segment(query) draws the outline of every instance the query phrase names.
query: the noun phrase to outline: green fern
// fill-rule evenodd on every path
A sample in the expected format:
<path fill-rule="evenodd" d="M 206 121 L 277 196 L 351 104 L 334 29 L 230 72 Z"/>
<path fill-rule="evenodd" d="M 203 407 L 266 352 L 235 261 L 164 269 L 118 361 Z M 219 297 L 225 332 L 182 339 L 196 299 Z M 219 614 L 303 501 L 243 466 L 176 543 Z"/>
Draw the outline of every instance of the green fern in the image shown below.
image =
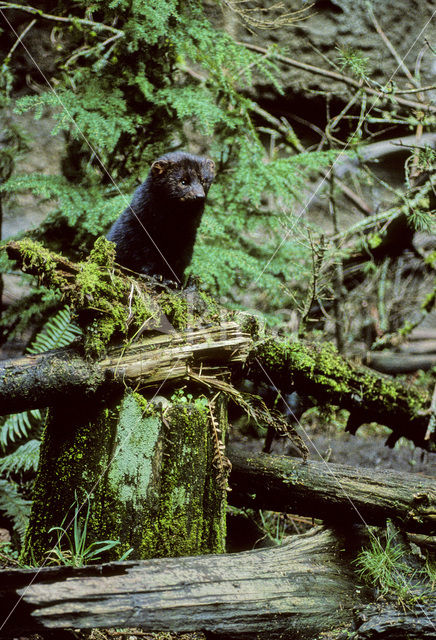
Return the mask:
<path fill-rule="evenodd" d="M 7 446 L 22 438 L 27 438 L 29 434 L 35 427 L 40 425 L 42 421 L 42 413 L 37 409 L 15 414 L 9 416 L 0 428 L 0 444 L 3 450 L 6 451 Z"/>
<path fill-rule="evenodd" d="M 39 435 L 41 431 L 45 413 L 38 410 L 31 410 L 26 412 L 10 415 L 0 427 L 0 444 L 6 455 L 0 458 L 0 474 L 6 477 L 0 479 L 0 510 L 12 519 L 15 528 L 22 534 L 28 514 L 30 502 L 20 497 L 18 487 L 10 478 L 11 474 L 15 476 L 29 472 L 36 472 L 38 466 L 40 446 Z M 40 353 L 52 349 L 66 346 L 81 334 L 81 330 L 73 324 L 68 307 L 64 307 L 44 325 L 27 351 L 32 354 Z M 25 440 L 15 448 L 16 441 Z"/>
<path fill-rule="evenodd" d="M 53 349 L 63 347 L 68 345 L 82 333 L 79 327 L 72 322 L 71 315 L 67 306 L 58 311 L 56 315 L 47 321 L 26 352 L 33 354 L 40 353 Z M 5 452 L 11 443 L 15 443 L 16 439 L 28 438 L 32 432 L 37 434 L 41 427 L 44 417 L 39 409 L 10 415 L 0 427 L 0 444 Z M 31 460 L 29 465 L 33 466 L 33 460 Z M 22 451 L 19 458 L 22 459 Z M 2 461 L 0 458 L 0 469 Z M 9 454 L 13 457 L 14 453 Z"/>
<path fill-rule="evenodd" d="M 44 352 L 52 349 L 59 348 L 69 345 L 79 336 L 82 335 L 81 329 L 72 322 L 71 315 L 68 307 L 64 307 L 52 318 L 47 322 L 38 334 L 32 344 L 28 347 L 27 352 L 33 354 Z"/>
<path fill-rule="evenodd" d="M 13 453 L 3 456 L 0 460 L 0 473 L 5 474 L 8 476 L 12 474 L 23 473 L 28 471 L 32 471 L 36 472 L 38 465 L 40 445 L 40 440 L 35 439 L 31 439 L 18 447 Z"/>
<path fill-rule="evenodd" d="M 0 511 L 6 514 L 7 517 L 13 522 L 14 528 L 20 536 L 22 539 L 26 529 L 31 507 L 31 501 L 25 499 L 21 496 L 15 483 L 0 478 Z"/>

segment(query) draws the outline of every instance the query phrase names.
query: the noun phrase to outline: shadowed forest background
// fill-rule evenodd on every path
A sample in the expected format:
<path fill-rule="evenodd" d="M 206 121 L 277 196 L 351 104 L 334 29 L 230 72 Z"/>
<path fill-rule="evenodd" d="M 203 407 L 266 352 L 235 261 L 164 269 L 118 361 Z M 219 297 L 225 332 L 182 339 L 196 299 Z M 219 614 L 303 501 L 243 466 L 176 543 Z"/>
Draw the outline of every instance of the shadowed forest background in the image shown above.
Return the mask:
<path fill-rule="evenodd" d="M 428 437 L 434 432 L 436 405 L 436 223 L 435 219 L 436 99 L 435 11 L 432 2 L 319 0 L 312 3 L 289 0 L 271 8 L 267 2 L 158 0 L 154 2 L 45 0 L 36 4 L 0 2 L 2 36 L 0 174 L 1 242 L 31 237 L 75 262 L 83 259 L 129 203 L 134 189 L 145 179 L 152 161 L 167 151 L 180 149 L 214 158 L 217 175 L 209 193 L 189 273 L 199 290 L 215 298 L 222 307 L 255 315 L 276 335 L 319 342 L 332 342 L 343 357 L 420 388 L 432 401 Z M 349 413 L 334 406 L 319 406 L 299 388 L 276 405 L 296 426 L 314 460 L 411 472 L 435 478 L 435 456 L 402 438 L 391 448 L 384 446 L 390 430 L 374 423 L 361 425 L 356 435 L 343 432 Z M 58 291 L 44 287 L 31 275 L 20 273 L 4 251 L 0 252 L 0 359 L 68 346 L 81 333 Z M 0 419 L 0 564 L 16 563 L 29 514 L 45 411 L 36 409 Z M 314 524 L 311 518 L 252 510 L 243 514 L 231 507 L 228 518 L 228 544 L 232 551 L 283 542 L 287 535 L 303 533 Z M 230 441 L 246 451 L 261 452 L 268 429 L 230 408 Z M 272 453 L 293 455 L 297 452 L 285 437 L 270 442 Z M 269 379 L 255 391 L 275 400 Z"/>

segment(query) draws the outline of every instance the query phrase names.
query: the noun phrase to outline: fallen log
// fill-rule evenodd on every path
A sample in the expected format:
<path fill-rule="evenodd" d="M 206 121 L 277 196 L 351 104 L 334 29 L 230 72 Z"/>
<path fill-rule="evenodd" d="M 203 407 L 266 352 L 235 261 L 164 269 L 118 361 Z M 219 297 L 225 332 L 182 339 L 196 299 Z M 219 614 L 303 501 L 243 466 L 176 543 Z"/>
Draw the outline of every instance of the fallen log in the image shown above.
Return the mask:
<path fill-rule="evenodd" d="M 88 361 L 74 349 L 62 349 L 0 362 L 0 415 L 62 403 L 66 397 L 76 396 L 85 400 L 97 393 L 112 393 L 115 387 L 122 388 L 125 381 L 134 384 L 141 382 L 141 386 L 153 386 L 167 380 L 185 379 L 189 369 L 202 367 L 203 373 L 218 374 L 226 367 L 245 360 L 250 342 L 248 335 L 243 333 L 237 323 L 229 322 L 209 327 L 196 327 L 179 333 L 163 334 L 144 339 L 133 345 L 112 349 L 106 357 L 96 362 Z"/>
<path fill-rule="evenodd" d="M 147 632 L 168 630 L 174 632 L 205 631 L 215 637 L 249 640 L 274 640 L 285 637 L 312 638 L 320 635 L 334 639 L 349 637 L 359 640 L 381 637 L 385 640 L 435 638 L 435 598 L 430 592 L 415 606 L 409 602 L 407 609 L 394 607 L 392 599 L 374 603 L 372 591 L 361 584 L 353 569 L 353 561 L 361 544 L 368 544 L 365 527 L 346 527 L 346 533 L 317 527 L 305 534 L 292 537 L 280 547 L 230 554 L 107 563 L 82 567 L 54 567 L 22 570 L 12 569 L 1 572 L 0 593 L 0 638 L 7 638 L 54 629 L 76 628 L 139 627 Z"/>
<path fill-rule="evenodd" d="M 140 627 L 146 631 L 170 630 L 175 632 L 208 631 L 247 638 L 250 634 L 272 638 L 277 634 L 287 633 L 310 638 L 330 629 L 347 626 L 353 619 L 353 607 L 362 603 L 362 592 L 356 588 L 356 577 L 351 567 L 349 546 L 342 536 L 331 531 L 317 528 L 304 535 L 296 536 L 280 547 L 228 555 L 214 555 L 104 564 L 75 569 L 70 567 L 46 568 L 31 570 L 9 570 L 2 572 L 0 591 L 0 637 L 12 637 L 24 633 L 60 628 Z"/>
<path fill-rule="evenodd" d="M 248 455 L 233 446 L 228 449 L 227 453 L 232 464 L 229 501 L 234 506 L 261 509 L 291 513 L 298 515 L 320 518 L 327 522 L 356 523 L 384 526 L 388 517 L 397 521 L 403 530 L 436 535 L 436 486 L 434 480 L 423 476 L 387 470 L 377 470 L 309 460 L 305 462 L 295 458 L 265 454 Z"/>
<path fill-rule="evenodd" d="M 410 353 L 405 352 L 401 353 L 389 351 L 383 351 L 379 352 L 368 352 L 365 361 L 368 366 L 380 372 L 391 374 L 410 373 L 421 369 L 427 371 L 436 365 L 436 353 L 429 352 L 424 354 Z"/>

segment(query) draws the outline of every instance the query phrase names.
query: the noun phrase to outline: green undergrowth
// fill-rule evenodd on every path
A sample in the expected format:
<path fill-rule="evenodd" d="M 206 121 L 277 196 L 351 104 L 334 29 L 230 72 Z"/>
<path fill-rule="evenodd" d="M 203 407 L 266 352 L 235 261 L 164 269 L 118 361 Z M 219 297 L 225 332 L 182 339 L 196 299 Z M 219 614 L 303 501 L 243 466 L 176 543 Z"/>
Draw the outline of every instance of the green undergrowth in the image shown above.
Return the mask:
<path fill-rule="evenodd" d="M 387 531 L 381 535 L 374 533 L 371 529 L 371 535 L 369 547 L 361 551 L 358 555 L 355 562 L 360 578 L 367 584 L 376 589 L 383 598 L 395 601 L 398 605 L 412 607 L 418 604 L 424 604 L 434 597 L 434 592 L 436 580 L 436 565 L 428 559 L 423 561 L 421 553 L 418 557 L 414 557 L 404 543 L 397 536 L 388 523 Z"/>

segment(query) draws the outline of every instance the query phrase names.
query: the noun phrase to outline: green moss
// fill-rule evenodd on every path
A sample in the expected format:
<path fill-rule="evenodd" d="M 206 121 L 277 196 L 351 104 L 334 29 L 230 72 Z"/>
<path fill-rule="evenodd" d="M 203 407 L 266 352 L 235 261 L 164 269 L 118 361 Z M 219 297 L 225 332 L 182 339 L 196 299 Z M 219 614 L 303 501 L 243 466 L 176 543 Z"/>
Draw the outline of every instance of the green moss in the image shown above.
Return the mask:
<path fill-rule="evenodd" d="M 78 265 L 79 269 L 75 282 L 75 287 L 70 297 L 73 305 L 78 311 L 79 321 L 84 331 L 85 337 L 84 346 L 86 355 L 94 358 L 102 355 L 112 339 L 128 339 L 148 320 L 156 313 L 156 305 L 143 288 L 136 287 L 132 278 L 122 277 L 114 270 L 115 245 L 101 236 L 96 241 L 93 249 L 86 260 Z"/>
<path fill-rule="evenodd" d="M 38 275 L 39 282 L 46 285 L 51 288 L 56 288 L 63 289 L 66 284 L 66 280 L 60 274 L 56 272 L 56 260 L 57 256 L 47 249 L 40 243 L 29 238 L 25 238 L 18 243 L 22 261 L 21 267 L 23 271 Z"/>
<path fill-rule="evenodd" d="M 188 325 L 188 307 L 186 298 L 182 297 L 176 293 L 166 292 L 159 296 L 159 305 L 162 312 L 167 318 L 171 325 L 177 330 L 184 330 Z"/>
<path fill-rule="evenodd" d="M 283 392 L 293 387 L 311 397 L 314 403 L 319 406 L 339 406 L 350 411 L 357 423 L 370 422 L 374 421 L 389 426 L 394 423 L 399 434 L 403 434 L 417 442 L 424 437 L 426 426 L 423 418 L 429 399 L 426 392 L 413 388 L 407 388 L 402 381 L 391 379 L 361 366 L 356 366 L 341 357 L 333 345 L 328 343 L 317 345 L 300 341 L 294 342 L 272 338 L 268 338 L 258 343 L 251 352 L 246 363 L 250 371 L 249 377 L 255 381 L 265 381 L 265 375 Z"/>
<path fill-rule="evenodd" d="M 51 527 L 65 525 L 73 515 L 77 502 L 90 505 L 87 544 L 101 540 L 119 540 L 121 544 L 113 548 L 105 559 L 118 559 L 130 546 L 135 549 L 131 557 L 150 557 L 224 551 L 224 516 L 226 496 L 216 479 L 216 471 L 211 472 L 213 456 L 210 425 L 203 405 L 181 403 L 166 411 L 163 420 L 161 410 L 137 393 L 127 393 L 121 400 L 114 399 L 112 407 L 98 411 L 89 405 L 52 411 L 43 437 L 40 466 L 35 486 L 34 501 L 29 529 L 27 533 L 23 560 L 41 562 L 57 537 L 48 533 Z"/>
<path fill-rule="evenodd" d="M 142 542 L 141 557 L 149 557 L 173 555 L 182 555 L 211 552 L 223 552 L 225 540 L 225 507 L 226 497 L 216 480 L 215 474 L 210 473 L 212 458 L 210 428 L 204 409 L 185 404 L 177 404 L 166 415 L 165 450 L 158 505 L 156 510 L 151 512 L 145 522 L 144 534 Z M 195 468 L 195 475 L 191 472 Z"/>

